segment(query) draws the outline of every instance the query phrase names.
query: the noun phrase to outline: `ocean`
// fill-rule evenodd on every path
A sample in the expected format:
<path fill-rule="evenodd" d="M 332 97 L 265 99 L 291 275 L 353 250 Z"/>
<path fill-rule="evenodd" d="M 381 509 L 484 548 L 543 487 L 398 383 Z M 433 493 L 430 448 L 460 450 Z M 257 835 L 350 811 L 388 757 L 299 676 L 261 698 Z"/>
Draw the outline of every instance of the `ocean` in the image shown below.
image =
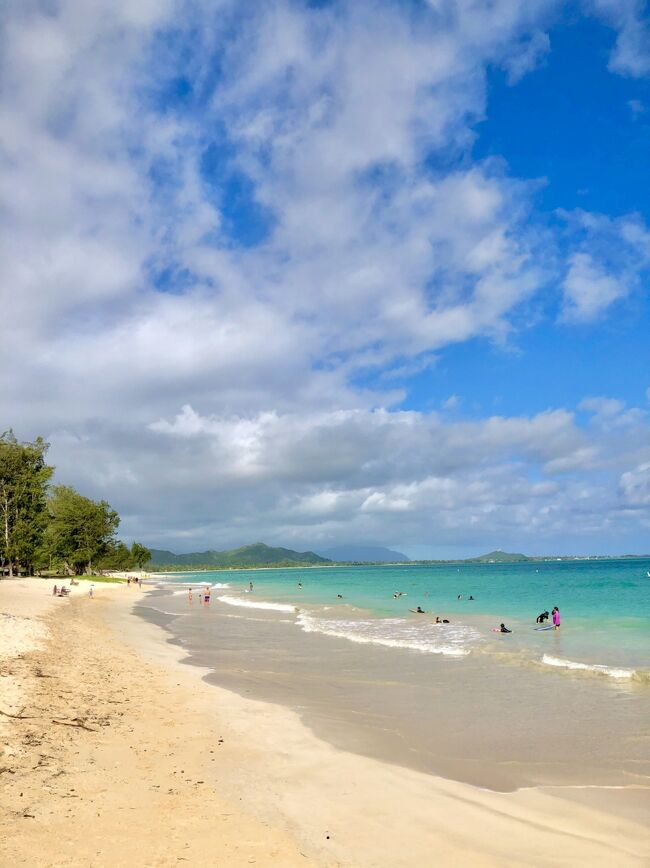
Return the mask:
<path fill-rule="evenodd" d="M 553 561 L 517 564 L 424 565 L 328 567 L 172 574 L 167 580 L 184 585 L 214 584 L 214 600 L 228 606 L 256 610 L 299 611 L 295 626 L 306 632 L 317 632 L 354 641 L 456 656 L 497 651 L 502 656 L 511 648 L 514 656 L 552 666 L 564 665 L 616 678 L 648 679 L 650 662 L 650 560 Z M 561 631 L 536 631 L 535 617 L 542 611 L 551 611 L 555 605 L 561 610 Z M 504 622 L 513 632 L 507 637 L 490 632 Z M 433 615 L 450 621 L 449 625 L 435 625 Z M 409 611 L 420 606 L 427 614 L 421 617 Z M 254 592 L 247 592 L 252 581 Z"/>
<path fill-rule="evenodd" d="M 650 704 L 650 560 L 592 560 L 513 564 L 403 565 L 277 569 L 169 574 L 160 578 L 136 611 L 167 630 L 171 641 L 185 649 L 188 662 L 208 669 L 208 680 L 246 695 L 291 706 L 316 733 L 339 747 L 498 790 L 540 785 L 649 787 L 650 778 L 649 732 Z M 563 623 L 560 630 L 536 630 L 536 615 L 558 606 Z M 210 604 L 200 602 L 198 591 L 210 587 Z M 494 632 L 503 621 L 512 633 Z M 436 615 L 450 623 L 435 624 Z M 420 606 L 426 614 L 410 612 Z"/>

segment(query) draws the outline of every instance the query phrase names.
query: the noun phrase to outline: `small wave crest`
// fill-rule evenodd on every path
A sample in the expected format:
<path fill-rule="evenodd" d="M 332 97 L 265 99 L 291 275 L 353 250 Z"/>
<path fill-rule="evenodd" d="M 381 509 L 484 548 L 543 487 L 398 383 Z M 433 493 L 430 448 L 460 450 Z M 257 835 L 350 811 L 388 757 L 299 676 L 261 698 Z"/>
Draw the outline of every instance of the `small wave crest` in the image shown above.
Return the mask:
<path fill-rule="evenodd" d="M 295 613 L 297 611 L 296 607 L 286 604 L 275 603 L 260 601 L 253 601 L 246 599 L 226 595 L 218 596 L 219 600 L 229 605 L 237 606 L 254 609 L 261 609 L 274 611 Z"/>
<path fill-rule="evenodd" d="M 175 587 L 180 589 L 173 591 L 173 595 L 184 595 L 188 594 L 190 590 L 197 593 L 203 590 L 208 586 L 210 589 L 215 590 L 229 589 L 231 586 L 227 583 L 217 583 L 211 584 L 204 582 L 197 582 L 193 584 L 187 583 L 177 584 L 176 582 Z"/>
<path fill-rule="evenodd" d="M 414 624 L 411 619 L 360 619 L 356 620 L 332 619 L 324 619 L 301 613 L 298 617 L 297 622 L 303 631 L 309 633 L 318 633 L 362 644 L 374 644 L 386 647 L 406 649 L 422 652 L 457 657 L 463 657 L 469 654 L 470 650 L 467 645 L 479 639 L 481 635 L 472 628 L 460 625 L 456 626 L 427 624 Z"/>
<path fill-rule="evenodd" d="M 632 669 L 611 667 L 601 664 L 590 664 L 554 657 L 550 655 L 544 654 L 542 658 L 542 663 L 546 665 L 576 671 L 580 671 L 607 676 L 612 678 L 621 679 L 634 679 L 637 675 L 636 670 Z"/>

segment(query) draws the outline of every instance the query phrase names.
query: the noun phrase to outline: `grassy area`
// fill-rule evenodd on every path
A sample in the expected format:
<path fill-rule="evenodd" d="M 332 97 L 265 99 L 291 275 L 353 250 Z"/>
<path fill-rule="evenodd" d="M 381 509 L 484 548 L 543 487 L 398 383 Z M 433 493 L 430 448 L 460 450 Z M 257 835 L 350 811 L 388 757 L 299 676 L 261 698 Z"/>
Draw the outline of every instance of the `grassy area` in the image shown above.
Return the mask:
<path fill-rule="evenodd" d="M 68 582 L 72 579 L 78 580 L 90 581 L 94 583 L 125 583 L 126 579 L 111 576 L 95 575 L 89 575 L 71 576 L 53 571 L 42 571 L 37 578 L 48 580 L 60 581 L 64 583 Z"/>

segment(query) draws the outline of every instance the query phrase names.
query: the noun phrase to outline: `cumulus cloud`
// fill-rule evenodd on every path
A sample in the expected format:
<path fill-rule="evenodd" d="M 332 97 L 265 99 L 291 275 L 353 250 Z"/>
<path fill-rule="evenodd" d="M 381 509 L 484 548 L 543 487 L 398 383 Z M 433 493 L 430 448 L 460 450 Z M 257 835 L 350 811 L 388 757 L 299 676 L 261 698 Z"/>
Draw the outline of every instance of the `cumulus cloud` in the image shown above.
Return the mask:
<path fill-rule="evenodd" d="M 634 507 L 642 507 L 650 505 L 650 463 L 645 463 L 639 465 L 633 469 L 622 474 L 620 481 L 622 496 L 626 503 Z"/>
<path fill-rule="evenodd" d="M 563 408 L 529 416 L 448 423 L 435 414 L 400 411 L 405 391 L 392 386 L 432 367 L 443 348 L 475 338 L 505 339 L 534 298 L 557 276 L 555 242 L 531 218 L 534 184 L 512 177 L 503 161 L 470 159 L 475 124 L 486 112 L 486 68 L 501 66 L 512 84 L 541 62 L 550 45 L 545 30 L 559 4 L 548 0 L 433 0 L 410 9 L 391 3 L 312 4 L 288 1 L 243 8 L 234 2 L 10 1 L 3 6 L 0 195 L 0 296 L 12 319 L 0 343 L 0 384 L 9 421 L 21 436 L 49 435 L 59 478 L 112 501 L 123 513 L 125 533 L 152 543 L 196 546 L 248 541 L 252 536 L 302 544 L 344 536 L 384 542 L 387 529 L 414 545 L 439 533 L 458 541 L 466 527 L 478 533 L 532 527 L 551 536 L 575 506 L 591 529 L 597 508 L 610 509 L 615 483 L 592 485 L 584 474 L 597 466 L 619 475 L 644 464 L 640 416 L 626 423 L 625 457 L 617 458 L 602 420 L 586 430 Z M 564 283 L 564 320 L 591 321 L 632 292 L 650 257 L 648 228 L 635 216 L 615 220 L 582 213 L 567 218 L 572 235 Z M 592 8 L 620 31 L 613 67 L 627 74 L 642 67 L 636 6 L 621 14 L 602 1 Z M 359 386 L 370 372 L 380 388 Z M 442 408 L 460 410 L 455 395 Z"/>
<path fill-rule="evenodd" d="M 563 280 L 563 303 L 562 318 L 567 322 L 588 323 L 603 315 L 611 305 L 629 295 L 641 286 L 641 278 L 650 268 L 650 230 L 638 215 L 631 214 L 615 219 L 602 215 L 578 210 L 571 213 L 561 212 L 561 216 L 566 220 L 571 242 L 577 249 L 569 255 L 567 270 Z"/>
<path fill-rule="evenodd" d="M 624 515 L 631 502 L 630 470 L 650 461 L 648 415 L 630 408 L 590 402 L 583 408 L 595 418 L 593 426 L 582 427 L 569 411 L 552 411 L 535 415 L 449 423 L 432 413 L 358 409 L 285 414 L 267 412 L 246 416 L 204 416 L 188 405 L 172 417 L 155 420 L 141 432 L 115 427 L 78 442 L 57 434 L 51 440 L 60 471 L 82 473 L 85 490 L 103 492 L 113 483 L 131 533 L 149 525 L 148 541 L 186 547 L 189 538 L 198 546 L 241 544 L 253 538 L 305 547 L 329 544 L 345 535 L 365 540 L 399 540 L 405 545 L 466 545 L 469 539 L 516 538 L 533 545 L 561 538 L 569 523 L 575 536 L 595 540 L 604 522 L 624 530 L 629 521 Z M 599 409 L 610 420 L 628 418 L 625 427 L 600 423 Z"/>
<path fill-rule="evenodd" d="M 623 75 L 638 77 L 647 75 L 650 71 L 650 29 L 648 25 L 646 3 L 642 0 L 588 0 L 587 7 L 617 31 L 617 40 L 609 62 L 610 69 Z"/>

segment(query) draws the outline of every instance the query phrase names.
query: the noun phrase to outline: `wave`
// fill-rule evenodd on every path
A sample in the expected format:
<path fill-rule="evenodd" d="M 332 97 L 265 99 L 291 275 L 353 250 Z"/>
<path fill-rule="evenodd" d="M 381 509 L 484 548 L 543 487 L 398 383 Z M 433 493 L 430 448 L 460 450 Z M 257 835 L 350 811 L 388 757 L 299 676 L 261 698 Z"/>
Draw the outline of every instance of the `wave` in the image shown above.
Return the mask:
<path fill-rule="evenodd" d="M 480 634 L 472 628 L 464 626 L 434 625 L 414 625 L 411 619 L 372 619 L 364 620 L 322 619 L 301 612 L 298 617 L 297 622 L 303 631 L 309 633 L 318 633 L 362 644 L 371 644 L 394 648 L 413 650 L 423 653 L 439 654 L 447 656 L 464 657 L 471 652 L 466 645 L 480 639 Z"/>
<path fill-rule="evenodd" d="M 294 613 L 298 611 L 296 607 L 285 604 L 257 601 L 253 602 L 247 599 L 225 595 L 217 597 L 217 599 L 229 605 L 238 606 L 248 608 L 269 610 L 273 611 Z"/>
<path fill-rule="evenodd" d="M 591 673 L 598 674 L 618 679 L 633 679 L 637 677 L 637 671 L 633 669 L 611 667 L 603 664 L 590 664 L 554 657 L 550 655 L 544 654 L 541 662 L 546 665 L 578 671 L 583 671 Z"/>
<path fill-rule="evenodd" d="M 173 591 L 173 595 L 187 595 L 191 589 L 193 593 L 197 593 L 202 592 L 207 585 L 213 590 L 219 590 L 228 589 L 232 586 L 227 583 L 216 583 L 209 585 L 209 583 L 202 582 L 198 582 L 194 584 L 186 583 L 181 584 L 181 589 Z"/>

